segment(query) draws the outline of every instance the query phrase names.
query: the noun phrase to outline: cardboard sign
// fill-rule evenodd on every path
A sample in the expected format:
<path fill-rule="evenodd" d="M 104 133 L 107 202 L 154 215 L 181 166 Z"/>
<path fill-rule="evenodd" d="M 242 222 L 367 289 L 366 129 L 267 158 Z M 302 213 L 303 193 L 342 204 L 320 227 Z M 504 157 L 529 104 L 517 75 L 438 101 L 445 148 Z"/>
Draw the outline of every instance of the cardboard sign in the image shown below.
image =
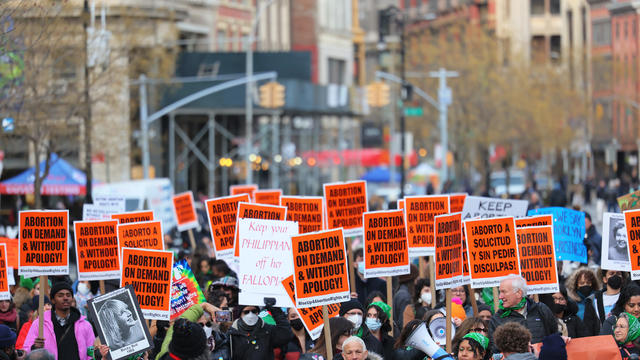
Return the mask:
<path fill-rule="evenodd" d="M 313 306 L 315 307 L 303 308 L 295 308 L 296 313 L 297 312 L 312 340 L 316 340 L 321 334 L 324 325 L 323 318 L 322 306 Z M 293 276 L 292 275 L 282 281 L 282 285 L 293 303 L 295 303 L 295 292 Z M 334 303 L 327 306 L 329 318 L 335 317 L 339 315 L 340 305 Z"/>
<path fill-rule="evenodd" d="M 367 212 L 363 215 L 363 219 L 365 231 L 364 242 L 364 253 L 365 265 L 364 274 L 365 278 L 402 275 L 410 272 L 406 229 L 404 221 L 404 214 L 403 210 L 392 210 L 390 211 L 383 211 Z"/>
<path fill-rule="evenodd" d="M 455 193 L 453 194 L 449 194 L 450 204 L 450 211 L 451 213 L 462 212 L 464 207 L 465 200 L 468 195 L 467 193 Z"/>
<path fill-rule="evenodd" d="M 533 215 L 550 214 L 553 216 L 554 238 L 557 260 L 567 260 L 587 263 L 587 249 L 583 242 L 585 234 L 585 217 L 584 212 L 560 207 L 546 207 L 548 208 L 533 209 L 529 211 L 528 215 Z"/>
<path fill-rule="evenodd" d="M 463 209 L 462 211 L 463 221 L 476 218 L 489 218 L 496 217 L 511 216 L 516 218 L 527 216 L 528 201 L 524 200 L 520 200 L 492 198 L 473 196 L 467 196 L 465 199 Z"/>
<path fill-rule="evenodd" d="M 462 221 L 461 212 L 452 214 L 439 215 L 434 218 L 435 228 L 435 285 L 437 290 L 453 288 L 461 285 L 463 273 L 462 236 Z"/>
<path fill-rule="evenodd" d="M 144 317 L 149 320 L 170 320 L 170 309 L 171 293 L 173 258 L 174 254 L 170 251 L 165 251 L 125 248 L 122 249 L 122 274 L 120 286 L 132 285 Z"/>
<path fill-rule="evenodd" d="M 411 196 L 405 197 L 405 207 L 408 244 L 410 257 L 427 256 L 432 256 L 435 254 L 434 243 L 434 217 L 440 215 L 449 213 L 449 197 L 446 195 L 442 196 L 436 195 L 429 195 L 427 196 Z"/>
<path fill-rule="evenodd" d="M 278 220 L 285 221 L 287 208 L 282 206 L 265 205 L 240 202 L 238 204 L 237 221 L 244 218 L 271 220 Z M 239 243 L 238 225 L 236 225 L 235 237 L 234 256 L 239 257 Z"/>
<path fill-rule="evenodd" d="M 471 288 L 478 288 L 499 286 L 500 281 L 505 277 L 512 274 L 519 275 L 520 271 L 514 217 L 498 217 L 497 218 L 466 220 L 465 226 L 471 283 Z"/>
<path fill-rule="evenodd" d="M 120 250 L 125 247 L 142 249 L 159 250 L 164 250 L 163 234 L 162 229 L 162 223 L 159 221 L 148 221 L 137 223 L 119 224 L 117 228 L 119 247 Z"/>
<path fill-rule="evenodd" d="M 624 212 L 625 220 L 625 225 L 627 234 L 628 244 L 627 248 L 628 248 L 630 263 L 630 268 L 632 280 L 636 280 L 640 279 L 640 210 L 630 210 Z"/>
<path fill-rule="evenodd" d="M 298 222 L 299 228 L 299 234 L 319 231 L 323 230 L 324 218 L 323 206 L 324 200 L 322 197 L 309 197 L 283 196 L 281 199 L 281 205 L 287 207 L 287 213 L 286 220 L 291 221 Z"/>
<path fill-rule="evenodd" d="M 245 218 L 238 220 L 239 248 L 240 252 L 238 277 L 240 290 L 239 297 L 239 304 L 260 306 L 264 305 L 263 298 L 268 297 L 276 298 L 276 306 L 285 307 L 290 307 L 294 305 L 280 284 L 284 279 L 293 273 L 293 265 L 291 255 L 291 236 L 299 234 L 296 222 Z"/>
<path fill-rule="evenodd" d="M 19 239 L 20 239 L 18 272 L 25 277 L 31 277 L 43 275 L 68 275 L 68 210 L 57 211 L 31 210 L 19 212 Z"/>
<path fill-rule="evenodd" d="M 294 272 L 296 308 L 306 308 L 343 302 L 350 300 L 350 294 L 346 248 L 342 228 L 322 231 L 293 236 L 291 238 Z"/>
<path fill-rule="evenodd" d="M 250 202 L 249 194 L 242 194 L 233 196 L 223 197 L 212 199 L 205 201 L 210 230 L 215 250 L 216 258 L 224 260 L 233 259 L 235 234 L 237 221 L 238 203 L 243 202 Z"/>
<path fill-rule="evenodd" d="M 177 222 L 178 231 L 184 231 L 196 228 L 199 226 L 194 204 L 193 193 L 190 191 L 175 195 L 172 198 L 174 212 Z"/>
<path fill-rule="evenodd" d="M 115 219 L 118 220 L 119 224 L 126 224 L 130 223 L 139 222 L 154 221 L 154 215 L 152 210 L 147 210 L 148 211 L 125 212 L 127 213 L 113 214 L 111 215 L 111 219 Z"/>
<path fill-rule="evenodd" d="M 118 224 L 117 220 L 109 220 L 107 221 L 74 221 L 75 247 L 77 263 L 78 280 L 83 281 L 118 279 L 121 277 L 117 229 Z"/>
<path fill-rule="evenodd" d="M 5 244 L 7 251 L 7 262 L 8 266 L 15 269 L 19 267 L 19 239 L 13 239 L 4 237 L 0 237 L 0 244 Z"/>
<path fill-rule="evenodd" d="M 231 185 L 229 188 L 229 195 L 231 196 L 243 194 L 248 194 L 252 201 L 254 192 L 258 190 L 258 185 L 254 184 L 248 184 L 246 185 Z"/>
<path fill-rule="evenodd" d="M 254 201 L 256 203 L 270 205 L 277 205 L 277 206 L 281 205 L 280 201 L 282 194 L 282 189 L 266 189 L 264 190 L 258 190 L 253 193 Z"/>
<path fill-rule="evenodd" d="M 530 216 L 515 219 L 516 227 L 518 228 L 523 227 L 540 226 L 544 226 L 553 225 L 553 215 L 549 214 L 544 215 Z"/>
<path fill-rule="evenodd" d="M 527 294 L 533 294 L 554 293 L 559 291 L 558 279 L 553 237 L 553 228 L 550 224 L 546 226 L 524 227 L 516 229 L 517 235 L 518 249 L 520 261 L 520 275 L 527 281 Z"/>
<path fill-rule="evenodd" d="M 630 259 L 629 243 L 628 238 L 628 231 L 625 222 L 625 214 L 615 213 L 604 213 L 603 219 L 603 223 L 601 255 L 601 268 L 606 270 L 627 271 L 631 271 L 632 267 Z M 631 254 L 634 252 L 632 248 Z"/>
<path fill-rule="evenodd" d="M 363 213 L 368 212 L 367 190 L 366 181 L 355 181 L 351 182 L 324 184 L 323 186 L 325 202 L 325 206 L 327 214 L 327 228 L 332 229 L 343 228 L 344 236 L 357 236 L 362 235 L 363 228 L 362 217 Z"/>
<path fill-rule="evenodd" d="M 635 192 L 618 197 L 617 200 L 621 212 L 624 212 L 628 210 L 639 209 L 640 207 L 640 190 L 635 191 Z"/>
<path fill-rule="evenodd" d="M 171 312 L 170 319 L 174 320 L 187 310 L 191 305 L 200 304 L 206 301 L 205 297 L 193 273 L 185 258 L 173 264 L 172 278 L 173 277 L 171 288 Z"/>
<path fill-rule="evenodd" d="M 9 276 L 9 269 L 7 259 L 7 250 L 5 244 L 0 244 L 0 300 L 11 300 L 11 294 L 9 288 L 9 277 L 13 277 L 13 271 Z"/>

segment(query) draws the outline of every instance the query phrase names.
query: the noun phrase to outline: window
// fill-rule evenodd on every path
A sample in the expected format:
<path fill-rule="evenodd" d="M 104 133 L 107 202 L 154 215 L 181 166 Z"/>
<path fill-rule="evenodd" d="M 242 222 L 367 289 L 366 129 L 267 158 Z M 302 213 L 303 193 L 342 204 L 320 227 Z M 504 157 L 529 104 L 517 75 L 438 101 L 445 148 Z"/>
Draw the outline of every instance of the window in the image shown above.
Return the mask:
<path fill-rule="evenodd" d="M 561 37 L 558 35 L 552 35 L 550 39 L 550 57 L 551 61 L 559 61 L 561 58 Z"/>
<path fill-rule="evenodd" d="M 610 22 L 605 20 L 605 21 L 596 22 L 594 21 L 592 29 L 593 33 L 593 45 L 598 46 L 611 45 L 611 26 Z"/>
<path fill-rule="evenodd" d="M 550 13 L 556 15 L 560 14 L 560 0 L 550 0 Z"/>
<path fill-rule="evenodd" d="M 534 63 L 543 63 L 545 60 L 547 51 L 546 48 L 546 41 L 544 36 L 538 36 L 533 36 L 531 42 L 531 58 Z"/>
<path fill-rule="evenodd" d="M 345 71 L 346 63 L 344 60 L 329 58 L 328 61 L 328 83 L 333 84 L 345 84 Z"/>
<path fill-rule="evenodd" d="M 531 15 L 544 15 L 545 11 L 545 0 L 530 0 L 530 9 Z"/>
<path fill-rule="evenodd" d="M 218 29 L 216 38 L 217 44 L 217 50 L 219 51 L 223 51 L 227 50 L 226 47 L 227 42 L 226 37 L 226 31 L 224 30 L 219 30 Z"/>
<path fill-rule="evenodd" d="M 78 63 L 76 61 L 77 57 L 74 50 L 70 48 L 63 48 L 55 51 L 52 57 L 53 61 L 52 68 L 52 78 L 61 80 L 72 81 L 76 80 Z"/>

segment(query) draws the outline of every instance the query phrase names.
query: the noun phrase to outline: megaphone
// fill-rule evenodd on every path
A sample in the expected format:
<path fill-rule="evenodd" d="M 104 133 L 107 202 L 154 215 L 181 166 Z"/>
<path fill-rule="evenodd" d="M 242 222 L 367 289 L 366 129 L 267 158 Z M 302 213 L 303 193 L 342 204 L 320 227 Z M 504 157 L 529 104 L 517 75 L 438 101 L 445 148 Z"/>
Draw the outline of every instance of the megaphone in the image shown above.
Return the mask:
<path fill-rule="evenodd" d="M 425 323 L 424 322 L 414 329 L 405 342 L 405 346 L 409 346 L 410 347 L 415 348 L 427 354 L 427 350 L 432 342 L 428 341 L 430 337 Z"/>
<path fill-rule="evenodd" d="M 446 346 L 446 317 L 440 317 L 431 321 L 429 325 L 429 331 L 434 341 L 440 346 Z M 455 335 L 455 326 L 451 323 L 451 340 Z"/>

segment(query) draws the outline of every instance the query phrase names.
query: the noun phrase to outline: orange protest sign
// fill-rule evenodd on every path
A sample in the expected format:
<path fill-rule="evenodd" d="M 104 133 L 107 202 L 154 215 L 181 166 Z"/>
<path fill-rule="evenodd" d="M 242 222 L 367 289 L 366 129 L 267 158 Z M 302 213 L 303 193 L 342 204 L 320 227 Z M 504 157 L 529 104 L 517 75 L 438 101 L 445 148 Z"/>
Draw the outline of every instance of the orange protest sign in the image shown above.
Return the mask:
<path fill-rule="evenodd" d="M 524 227 L 516 229 L 519 255 L 521 276 L 527 281 L 527 294 L 555 293 L 559 291 L 555 252 L 555 248 L 553 240 L 553 225 L 546 226 Z"/>
<path fill-rule="evenodd" d="M 624 212 L 625 222 L 627 234 L 629 258 L 631 265 L 631 276 L 632 280 L 640 280 L 640 210 L 629 210 Z"/>
<path fill-rule="evenodd" d="M 404 199 L 401 199 L 397 200 L 397 208 L 400 209 L 404 209 L 405 207 L 405 201 Z"/>
<path fill-rule="evenodd" d="M 172 198 L 174 214 L 176 218 L 177 222 L 178 231 L 184 231 L 198 227 L 198 222 L 194 204 L 193 193 L 190 191 L 175 195 Z"/>
<path fill-rule="evenodd" d="M 0 237 L 0 244 L 5 244 L 7 249 L 7 262 L 8 266 L 12 268 L 17 269 L 19 265 L 19 239 L 13 239 L 4 237 Z"/>
<path fill-rule="evenodd" d="M 546 214 L 544 215 L 529 216 L 515 219 L 516 227 L 518 228 L 522 227 L 541 226 L 553 225 L 553 214 Z"/>
<path fill-rule="evenodd" d="M 154 215 L 152 209 L 147 211 L 143 211 L 129 212 L 116 214 L 112 214 L 110 219 L 114 219 L 118 220 L 119 224 L 124 224 L 138 222 L 153 221 Z"/>
<path fill-rule="evenodd" d="M 144 317 L 148 320 L 170 320 L 170 307 L 172 278 L 173 256 L 173 252 L 169 251 L 163 251 L 142 249 L 122 248 L 122 274 L 120 286 L 132 285 Z"/>
<path fill-rule="evenodd" d="M 125 247 L 143 249 L 160 250 L 164 250 L 163 234 L 161 221 L 149 221 L 147 222 L 120 224 L 117 226 L 118 240 L 120 252 Z"/>
<path fill-rule="evenodd" d="M 410 257 L 425 256 L 431 256 L 435 254 L 434 245 L 434 218 L 435 216 L 449 213 L 449 195 L 429 195 L 427 196 L 411 196 L 405 197 L 405 207 L 409 253 Z"/>
<path fill-rule="evenodd" d="M 520 275 L 514 217 L 497 217 L 485 219 L 474 219 L 465 221 L 465 226 L 471 285 L 472 288 L 492 287 L 497 286 L 503 278 L 511 274 Z"/>
<path fill-rule="evenodd" d="M 299 235 L 291 236 L 293 255 L 296 308 L 302 308 L 332 304 L 350 300 L 346 248 L 342 229 L 334 229 Z"/>
<path fill-rule="evenodd" d="M 454 288 L 461 285 L 463 273 L 462 242 L 462 221 L 461 212 L 452 214 L 439 215 L 434 218 L 435 228 L 435 285 L 437 290 Z"/>
<path fill-rule="evenodd" d="M 243 194 L 248 194 L 251 200 L 252 199 L 253 201 L 253 196 L 254 192 L 258 190 L 258 185 L 253 184 L 249 184 L 247 185 L 231 185 L 229 188 L 229 195 L 231 196 Z"/>
<path fill-rule="evenodd" d="M 256 203 L 270 205 L 280 205 L 280 199 L 282 195 L 282 190 L 278 189 L 266 189 L 264 190 L 256 190 L 253 194 L 255 204 Z"/>
<path fill-rule="evenodd" d="M 364 229 L 364 253 L 365 265 L 364 274 L 365 278 L 387 276 L 394 276 L 410 273 L 409 262 L 409 256 L 407 244 L 407 235 L 404 220 L 404 215 L 403 210 L 391 210 L 389 211 L 383 211 L 367 212 L 363 215 Z"/>
<path fill-rule="evenodd" d="M 313 306 L 315 307 L 303 308 L 295 308 L 295 309 L 302 321 L 307 331 L 313 340 L 316 340 L 320 335 L 323 328 L 323 321 L 322 306 Z M 282 281 L 282 284 L 294 304 L 295 304 L 295 290 L 293 276 L 292 275 Z M 331 318 L 339 315 L 340 307 L 337 303 L 327 305 L 330 319 Z"/>
<path fill-rule="evenodd" d="M 283 196 L 281 199 L 281 205 L 287 207 L 287 214 L 286 219 L 289 221 L 293 221 L 298 222 L 299 230 L 299 234 L 323 230 L 324 223 L 323 218 L 324 213 L 323 208 L 323 197 L 311 197 Z"/>
<path fill-rule="evenodd" d="M 238 208 L 238 203 L 251 201 L 247 193 L 238 195 L 211 199 L 205 202 L 210 228 L 212 238 L 215 250 L 216 258 L 223 260 L 233 258 L 235 233 L 236 229 Z"/>
<path fill-rule="evenodd" d="M 343 228 L 344 236 L 355 236 L 362 235 L 362 214 L 368 211 L 366 181 L 354 181 L 352 182 L 324 184 L 323 188 L 324 190 L 325 206 L 327 214 L 327 228 L 332 229 Z"/>
<path fill-rule="evenodd" d="M 279 206 L 247 203 L 241 201 L 238 205 L 238 209 L 236 222 L 235 237 L 234 256 L 239 257 L 239 237 L 237 223 L 237 219 L 242 218 L 248 218 L 270 220 L 285 220 L 286 216 L 287 208 L 283 206 Z"/>
<path fill-rule="evenodd" d="M 467 245 L 465 227 L 463 221 L 462 226 L 462 231 L 463 265 L 463 279 L 461 283 L 462 285 L 466 285 L 470 283 L 470 278 L 469 267 L 468 256 Z"/>
<path fill-rule="evenodd" d="M 20 241 L 19 252 L 19 275 L 30 277 L 45 275 L 68 275 L 68 210 L 54 211 L 32 210 L 34 211 L 21 211 L 19 215 L 19 237 Z"/>
<path fill-rule="evenodd" d="M 11 300 L 11 294 L 9 288 L 9 281 L 8 277 L 9 275 L 7 257 L 7 250 L 5 244 L 0 244 L 0 300 Z M 13 274 L 10 275 L 13 276 Z"/>
<path fill-rule="evenodd" d="M 467 196 L 467 193 L 455 193 L 453 194 L 449 194 L 450 204 L 450 211 L 451 213 L 462 212 L 462 210 L 464 206 L 464 202 Z"/>
<path fill-rule="evenodd" d="M 117 228 L 118 224 L 117 220 L 109 220 L 107 221 L 75 221 L 74 226 L 76 259 L 77 259 L 78 280 L 83 281 L 118 279 L 120 278 L 120 266 Z"/>

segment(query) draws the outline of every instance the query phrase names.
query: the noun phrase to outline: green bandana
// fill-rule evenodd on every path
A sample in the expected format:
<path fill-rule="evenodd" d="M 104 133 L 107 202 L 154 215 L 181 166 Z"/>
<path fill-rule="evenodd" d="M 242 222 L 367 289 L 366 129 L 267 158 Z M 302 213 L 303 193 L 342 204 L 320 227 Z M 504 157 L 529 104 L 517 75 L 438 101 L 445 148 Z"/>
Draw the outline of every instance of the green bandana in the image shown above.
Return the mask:
<path fill-rule="evenodd" d="M 489 339 L 485 336 L 479 333 L 471 332 L 464 336 L 463 339 L 466 338 L 472 339 L 479 343 L 486 352 L 489 343 Z"/>
<path fill-rule="evenodd" d="M 390 313 L 391 307 L 387 304 L 383 302 L 377 301 L 378 302 L 373 302 L 368 306 L 370 307 L 373 305 L 377 306 L 387 315 L 387 319 L 391 318 L 390 317 Z"/>
<path fill-rule="evenodd" d="M 502 314 L 499 317 L 504 318 L 510 315 L 512 311 L 520 309 L 526 304 L 526 299 L 524 296 L 519 303 L 515 306 L 514 307 L 504 308 L 502 300 L 500 300 L 499 307 L 499 309 L 504 310 Z"/>
<path fill-rule="evenodd" d="M 629 325 L 627 337 L 625 341 L 625 344 L 633 341 L 640 337 L 640 321 L 634 316 L 626 312 L 624 313 L 627 314 Z"/>

